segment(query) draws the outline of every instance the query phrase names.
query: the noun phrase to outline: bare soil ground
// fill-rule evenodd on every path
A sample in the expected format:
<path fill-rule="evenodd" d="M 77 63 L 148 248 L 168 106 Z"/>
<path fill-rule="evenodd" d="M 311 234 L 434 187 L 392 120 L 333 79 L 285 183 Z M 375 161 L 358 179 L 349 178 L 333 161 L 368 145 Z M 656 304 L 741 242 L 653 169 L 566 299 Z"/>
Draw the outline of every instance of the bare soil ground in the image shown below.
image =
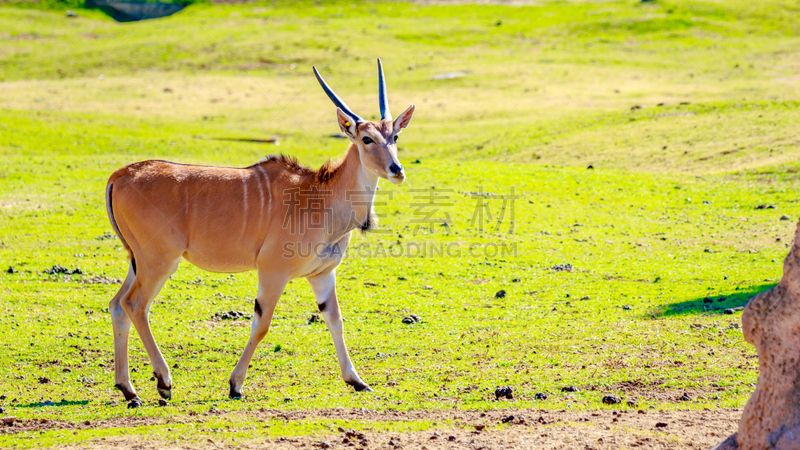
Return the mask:
<path fill-rule="evenodd" d="M 176 439 L 170 442 L 143 439 L 136 436 L 115 436 L 60 447 L 64 449 L 105 449 L 109 448 L 154 449 L 203 449 L 236 448 L 248 449 L 265 448 L 284 449 L 307 448 L 460 449 L 568 449 L 593 450 L 630 448 L 643 449 L 707 449 L 736 431 L 742 409 L 687 411 L 628 410 L 624 411 L 554 411 L 532 410 L 458 411 L 425 411 L 391 412 L 347 410 L 287 411 L 266 410 L 243 413 L 209 413 L 177 419 L 200 423 L 212 417 L 230 414 L 245 414 L 249 420 L 270 420 L 279 418 L 288 422 L 315 418 L 385 422 L 425 420 L 457 424 L 426 431 L 401 433 L 397 432 L 361 432 L 349 430 L 334 431 L 330 434 L 272 439 L 256 438 L 252 440 L 232 442 L 208 440 L 189 442 Z M 73 428 L 133 427 L 162 424 L 177 418 L 117 418 L 110 420 L 78 425 L 55 421 L 21 421 L 5 428 L 4 433 L 25 431 Z"/>

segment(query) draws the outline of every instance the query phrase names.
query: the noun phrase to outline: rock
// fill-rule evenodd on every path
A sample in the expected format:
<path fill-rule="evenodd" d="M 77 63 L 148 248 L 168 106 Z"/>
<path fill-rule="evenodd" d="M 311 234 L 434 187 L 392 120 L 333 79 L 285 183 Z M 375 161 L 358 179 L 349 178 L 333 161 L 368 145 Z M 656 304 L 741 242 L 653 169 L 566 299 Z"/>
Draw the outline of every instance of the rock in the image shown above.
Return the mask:
<path fill-rule="evenodd" d="M 713 299 L 709 297 L 706 297 L 703 299 L 703 303 L 712 303 L 713 301 Z"/>
<path fill-rule="evenodd" d="M 49 269 L 45 269 L 44 273 L 53 275 L 56 274 L 65 274 L 69 275 L 78 274 L 83 274 L 83 271 L 79 268 L 77 268 L 70 270 L 63 266 L 56 264 Z"/>
<path fill-rule="evenodd" d="M 71 10 L 67 10 L 64 15 L 68 18 L 75 18 L 77 17 L 77 13 L 75 11 Z"/>
<path fill-rule="evenodd" d="M 521 278 L 514 278 L 510 281 L 517 283 L 515 282 L 520 282 L 521 280 Z"/>
<path fill-rule="evenodd" d="M 797 356 L 800 351 L 800 335 L 796 331 L 800 325 L 800 226 L 798 226 L 792 247 L 783 264 L 783 275 L 778 285 L 767 291 L 759 294 L 750 300 L 743 312 L 741 321 L 743 334 L 746 341 L 755 346 L 759 361 L 759 375 L 756 387 L 743 412 L 737 435 L 733 435 L 715 448 L 720 449 L 745 449 L 766 448 L 783 449 L 798 448 L 797 438 L 800 434 L 800 405 L 797 400 L 797 387 L 800 383 L 800 372 L 797 365 Z"/>
<path fill-rule="evenodd" d="M 308 324 L 321 322 L 321 318 L 319 314 L 312 314 L 308 320 Z"/>
<path fill-rule="evenodd" d="M 657 428 L 664 428 L 668 426 L 668 424 L 664 422 L 659 422 L 655 424 L 656 429 Z"/>
<path fill-rule="evenodd" d="M 233 310 L 229 310 L 231 311 L 218 312 L 213 315 L 213 320 L 248 320 L 252 318 L 252 315 L 239 311 Z"/>
<path fill-rule="evenodd" d="M 506 291 L 504 290 L 499 290 L 495 295 L 496 298 L 502 298 L 506 297 Z"/>
<path fill-rule="evenodd" d="M 637 402 L 633 400 L 628 400 L 626 403 L 627 406 L 631 407 L 635 407 L 637 406 Z"/>
<path fill-rule="evenodd" d="M 610 405 L 617 404 L 621 403 L 621 400 L 617 397 L 613 395 L 607 395 L 602 398 L 602 403 Z"/>
<path fill-rule="evenodd" d="M 415 314 L 410 314 L 402 319 L 402 323 L 407 324 L 420 323 L 422 322 L 421 317 Z"/>
<path fill-rule="evenodd" d="M 791 217 L 787 215 L 786 216 L 785 214 L 781 216 L 779 220 L 783 220 L 781 221 L 787 220 L 791 220 Z"/>
<path fill-rule="evenodd" d="M 547 400 L 548 396 L 547 394 L 542 392 L 539 392 L 535 394 L 534 398 L 537 400 Z"/>
<path fill-rule="evenodd" d="M 484 430 L 486 426 L 484 425 L 474 425 L 475 430 L 480 431 Z"/>
<path fill-rule="evenodd" d="M 629 305 L 623 305 L 622 308 L 624 310 L 630 310 L 633 308 Z"/>
<path fill-rule="evenodd" d="M 587 165 L 587 170 L 589 170 L 594 169 L 593 165 L 589 165 L 588 167 Z"/>
<path fill-rule="evenodd" d="M 737 441 L 737 437 L 738 433 L 735 433 L 729 437 L 721 443 L 711 448 L 710 450 L 736 450 L 740 448 Z"/>
<path fill-rule="evenodd" d="M 38 382 L 41 384 L 46 384 L 50 383 L 51 380 L 47 377 L 42 376 L 44 377 L 38 377 Z"/>
<path fill-rule="evenodd" d="M 459 71 L 455 72 L 452 72 L 434 75 L 434 76 L 429 79 L 433 80 L 441 80 L 457 78 L 465 76 L 468 74 L 467 72 Z"/>
<path fill-rule="evenodd" d="M 10 417 L 4 417 L 1 419 L 0 419 L 4 425 L 9 426 L 13 426 L 17 419 L 17 418 L 13 416 L 8 416 Z"/>
<path fill-rule="evenodd" d="M 728 308 L 723 311 L 725 315 L 726 314 L 734 314 L 735 312 L 736 311 L 732 308 Z"/>
<path fill-rule="evenodd" d="M 6 408 L 0 407 L 0 414 L 4 414 L 6 412 L 5 409 Z"/>
<path fill-rule="evenodd" d="M 691 398 L 688 393 L 684 392 L 682 396 L 677 400 L 682 401 L 690 401 L 691 399 Z"/>
<path fill-rule="evenodd" d="M 515 416 L 514 415 L 510 415 L 501 419 L 501 422 L 505 424 L 505 423 L 509 423 L 513 421 L 515 418 Z"/>
<path fill-rule="evenodd" d="M 558 264 L 556 265 L 551 267 L 551 271 L 552 270 L 556 272 L 572 272 L 574 269 L 572 265 L 570 264 Z"/>
<path fill-rule="evenodd" d="M 18 273 L 18 272 L 13 266 L 9 266 L 7 273 L 10 274 Z"/>
<path fill-rule="evenodd" d="M 513 390 L 512 388 L 507 386 L 508 387 L 500 387 L 496 388 L 495 393 L 496 399 L 498 400 L 502 398 L 511 399 L 513 399 Z"/>
<path fill-rule="evenodd" d="M 575 387 L 570 385 L 571 386 L 566 386 L 561 388 L 561 392 L 572 393 L 576 393 L 580 391 Z"/>

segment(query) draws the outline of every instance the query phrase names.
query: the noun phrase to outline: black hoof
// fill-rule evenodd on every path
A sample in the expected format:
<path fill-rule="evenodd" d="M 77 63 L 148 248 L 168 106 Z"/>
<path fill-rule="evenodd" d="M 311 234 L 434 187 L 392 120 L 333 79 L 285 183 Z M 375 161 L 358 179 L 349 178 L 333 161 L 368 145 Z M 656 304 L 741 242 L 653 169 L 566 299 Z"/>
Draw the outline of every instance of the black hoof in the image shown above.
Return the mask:
<path fill-rule="evenodd" d="M 116 384 L 115 387 L 116 389 L 120 390 L 123 394 L 126 401 L 129 401 L 137 397 L 136 393 L 129 390 L 120 384 Z"/>
<path fill-rule="evenodd" d="M 171 384 L 167 385 L 165 381 L 154 373 L 157 379 L 157 390 L 159 394 L 163 399 L 167 400 L 171 400 L 171 391 L 172 387 Z"/>
<path fill-rule="evenodd" d="M 130 400 L 127 406 L 128 409 L 132 409 L 141 407 L 142 406 L 143 406 L 141 399 L 135 398 Z"/>
<path fill-rule="evenodd" d="M 373 390 L 366 384 L 362 382 L 357 382 L 347 381 L 346 383 L 351 386 L 358 392 L 372 392 Z"/>
<path fill-rule="evenodd" d="M 241 400 L 243 397 L 241 392 L 236 390 L 233 382 L 229 382 L 229 387 L 230 385 L 229 392 L 229 398 L 232 399 L 237 400 Z"/>

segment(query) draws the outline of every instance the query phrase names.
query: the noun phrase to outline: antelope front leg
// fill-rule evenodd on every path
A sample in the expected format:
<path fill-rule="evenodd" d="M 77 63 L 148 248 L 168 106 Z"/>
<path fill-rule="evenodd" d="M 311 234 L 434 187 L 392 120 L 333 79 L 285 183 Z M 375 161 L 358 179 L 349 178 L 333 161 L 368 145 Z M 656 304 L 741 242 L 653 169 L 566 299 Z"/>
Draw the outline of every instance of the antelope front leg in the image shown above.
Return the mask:
<path fill-rule="evenodd" d="M 256 348 L 267 333 L 269 329 L 275 308 L 289 279 L 281 276 L 272 276 L 259 272 L 259 288 L 254 307 L 254 313 L 250 338 L 238 362 L 231 375 L 229 382 L 229 397 L 235 399 L 242 399 L 242 390 L 248 368 Z"/>
<path fill-rule="evenodd" d="M 353 387 L 357 391 L 373 391 L 366 383 L 362 381 L 355 369 L 348 352 L 343 336 L 343 324 L 335 287 L 335 270 L 327 274 L 307 278 L 316 297 L 317 305 L 332 336 L 342 376 L 345 382 Z"/>

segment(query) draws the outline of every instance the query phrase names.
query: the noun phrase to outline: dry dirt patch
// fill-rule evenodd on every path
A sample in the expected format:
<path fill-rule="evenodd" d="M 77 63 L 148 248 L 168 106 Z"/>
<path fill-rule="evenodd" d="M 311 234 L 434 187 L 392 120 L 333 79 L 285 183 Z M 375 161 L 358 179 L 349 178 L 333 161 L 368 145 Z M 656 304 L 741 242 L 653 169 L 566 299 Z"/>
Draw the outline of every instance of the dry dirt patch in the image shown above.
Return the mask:
<path fill-rule="evenodd" d="M 133 436 L 118 436 L 59 447 L 65 449 L 135 448 L 144 450 L 189 448 L 196 449 L 238 448 L 243 449 L 269 448 L 280 449 L 312 448 L 457 449 L 562 449 L 596 450 L 630 448 L 643 449 L 706 449 L 736 431 L 741 409 L 695 411 L 620 410 L 584 411 L 503 410 L 491 411 L 425 411 L 391 412 L 348 410 L 294 411 L 255 411 L 243 413 L 214 413 L 214 415 L 242 414 L 253 420 L 268 420 L 279 417 L 289 421 L 315 418 L 368 421 L 396 421 L 427 420 L 457 424 L 432 430 L 413 432 L 366 432 L 334 431 L 330 434 L 269 439 L 255 437 L 250 441 L 229 442 L 209 440 L 160 442 Z M 131 427 L 144 425 L 141 419 L 118 418 L 90 424 L 97 427 Z M 65 425 L 52 421 L 44 424 L 19 423 L 20 430 L 61 428 Z M 171 419 L 149 418 L 148 425 L 154 425 Z M 187 420 L 202 419 L 201 415 Z"/>

